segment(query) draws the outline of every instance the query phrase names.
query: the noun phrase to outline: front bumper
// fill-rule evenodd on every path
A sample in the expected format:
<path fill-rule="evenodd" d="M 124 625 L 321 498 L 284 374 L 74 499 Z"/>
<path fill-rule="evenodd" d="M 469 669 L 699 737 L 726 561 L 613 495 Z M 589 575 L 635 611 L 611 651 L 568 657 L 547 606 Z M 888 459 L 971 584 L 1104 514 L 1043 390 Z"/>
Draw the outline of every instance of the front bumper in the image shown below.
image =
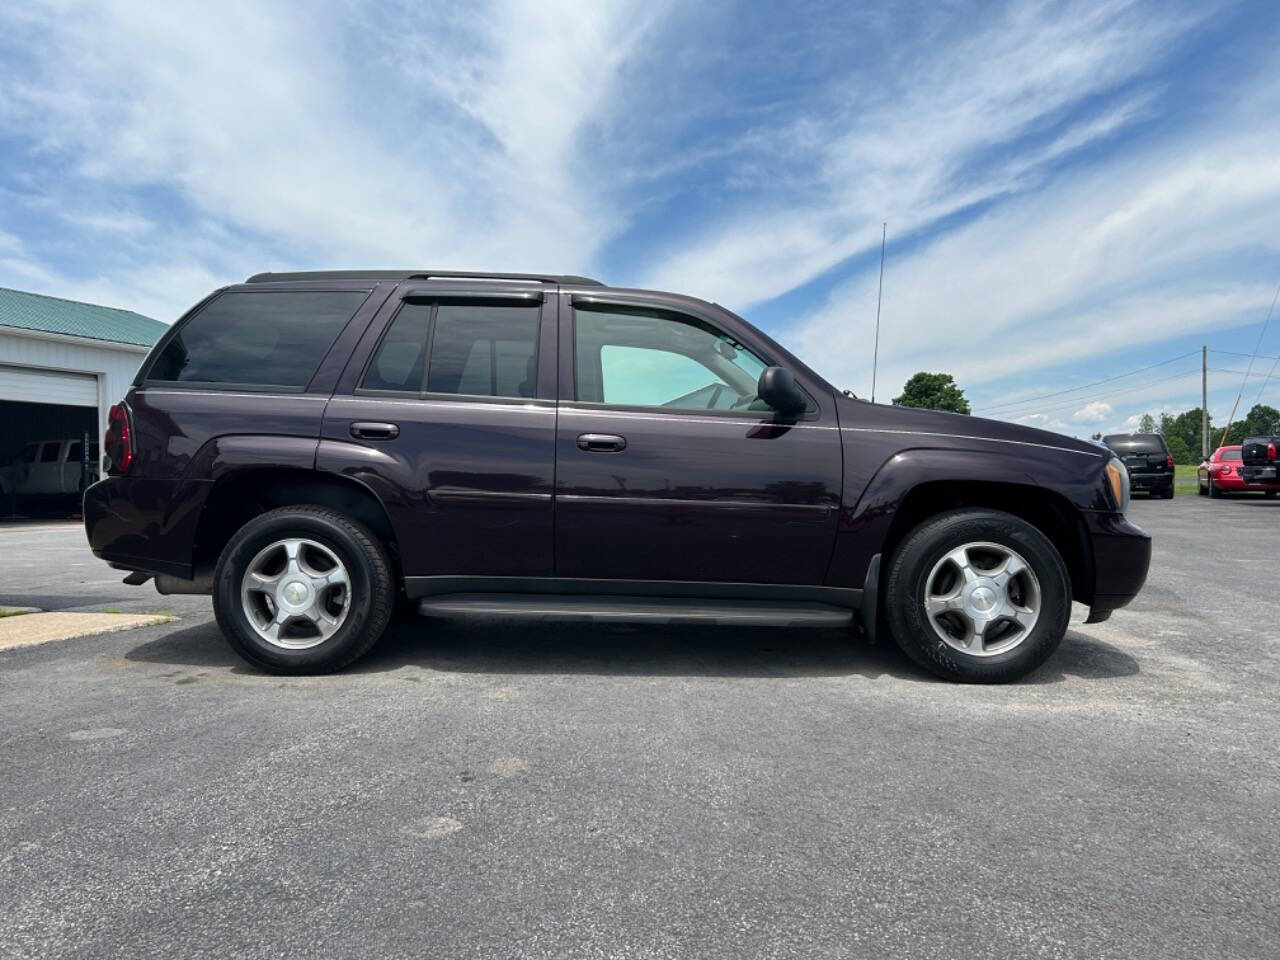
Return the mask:
<path fill-rule="evenodd" d="M 1094 585 L 1090 619 L 1093 623 L 1103 619 L 1112 611 L 1126 606 L 1141 590 L 1147 578 L 1151 554 L 1151 535 L 1120 513 L 1085 512 L 1084 516 L 1094 562 Z"/>

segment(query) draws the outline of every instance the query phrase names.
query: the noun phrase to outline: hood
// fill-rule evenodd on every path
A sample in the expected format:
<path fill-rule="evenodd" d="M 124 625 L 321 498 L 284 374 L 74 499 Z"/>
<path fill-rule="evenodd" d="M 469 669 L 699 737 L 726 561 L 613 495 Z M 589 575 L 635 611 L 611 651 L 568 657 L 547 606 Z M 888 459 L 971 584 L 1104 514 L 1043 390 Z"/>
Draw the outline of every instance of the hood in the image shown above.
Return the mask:
<path fill-rule="evenodd" d="M 901 429 L 905 432 L 931 433 L 1036 444 L 1095 454 L 1101 458 L 1112 456 L 1111 451 L 1099 443 L 1019 424 L 948 412 L 881 404 L 875 404 L 841 395 L 841 424 L 857 425 L 864 424 L 885 430 Z"/>

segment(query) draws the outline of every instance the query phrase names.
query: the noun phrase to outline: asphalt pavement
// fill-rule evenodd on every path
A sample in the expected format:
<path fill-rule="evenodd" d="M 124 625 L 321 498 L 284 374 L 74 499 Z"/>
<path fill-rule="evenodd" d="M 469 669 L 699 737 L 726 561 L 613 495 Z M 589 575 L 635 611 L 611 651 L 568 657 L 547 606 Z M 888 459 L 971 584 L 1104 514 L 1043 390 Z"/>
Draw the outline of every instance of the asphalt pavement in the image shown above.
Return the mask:
<path fill-rule="evenodd" d="M 170 611 L 179 619 L 159 626 L 0 653 L 0 957 L 913 957 L 1275 957 L 1280 936 L 1280 578 L 1280 501 L 1137 501 L 1130 513 L 1156 536 L 1148 589 L 1107 624 L 1084 625 L 1081 607 L 1058 654 L 1025 682 L 1001 687 L 953 686 L 914 669 L 891 645 L 865 646 L 839 631 L 597 626 L 476 619 L 400 621 L 369 658 L 340 676 L 288 679 L 258 674 L 238 661 L 217 635 L 207 598 L 159 597 L 149 588 L 130 588 L 86 551 L 80 529 L 60 524 L 0 528 L 0 604 L 71 610 Z"/>

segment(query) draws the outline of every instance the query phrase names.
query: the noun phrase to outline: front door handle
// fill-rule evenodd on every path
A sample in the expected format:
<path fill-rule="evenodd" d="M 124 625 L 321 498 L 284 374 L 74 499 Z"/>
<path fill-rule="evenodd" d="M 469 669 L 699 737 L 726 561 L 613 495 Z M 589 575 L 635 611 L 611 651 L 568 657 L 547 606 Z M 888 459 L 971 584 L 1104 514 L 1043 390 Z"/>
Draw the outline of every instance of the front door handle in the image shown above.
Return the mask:
<path fill-rule="evenodd" d="M 586 433 L 577 437 L 577 446 L 585 452 L 619 452 L 626 448 L 626 440 L 622 436 L 603 434 Z"/>
<path fill-rule="evenodd" d="M 350 429 L 351 436 L 358 439 L 373 440 L 388 440 L 396 438 L 399 433 L 399 426 L 393 423 L 379 422 L 356 422 L 351 424 Z"/>

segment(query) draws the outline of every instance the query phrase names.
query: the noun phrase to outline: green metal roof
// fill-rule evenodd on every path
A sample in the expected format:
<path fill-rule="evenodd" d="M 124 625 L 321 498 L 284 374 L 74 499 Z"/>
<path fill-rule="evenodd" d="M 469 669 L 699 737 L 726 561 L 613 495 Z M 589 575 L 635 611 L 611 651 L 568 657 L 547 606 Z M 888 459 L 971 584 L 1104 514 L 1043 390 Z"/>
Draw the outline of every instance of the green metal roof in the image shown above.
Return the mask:
<path fill-rule="evenodd" d="M 0 287 L 0 327 L 12 327 L 105 341 L 146 346 L 152 346 L 168 328 L 166 324 L 131 311 L 26 292 Z"/>

